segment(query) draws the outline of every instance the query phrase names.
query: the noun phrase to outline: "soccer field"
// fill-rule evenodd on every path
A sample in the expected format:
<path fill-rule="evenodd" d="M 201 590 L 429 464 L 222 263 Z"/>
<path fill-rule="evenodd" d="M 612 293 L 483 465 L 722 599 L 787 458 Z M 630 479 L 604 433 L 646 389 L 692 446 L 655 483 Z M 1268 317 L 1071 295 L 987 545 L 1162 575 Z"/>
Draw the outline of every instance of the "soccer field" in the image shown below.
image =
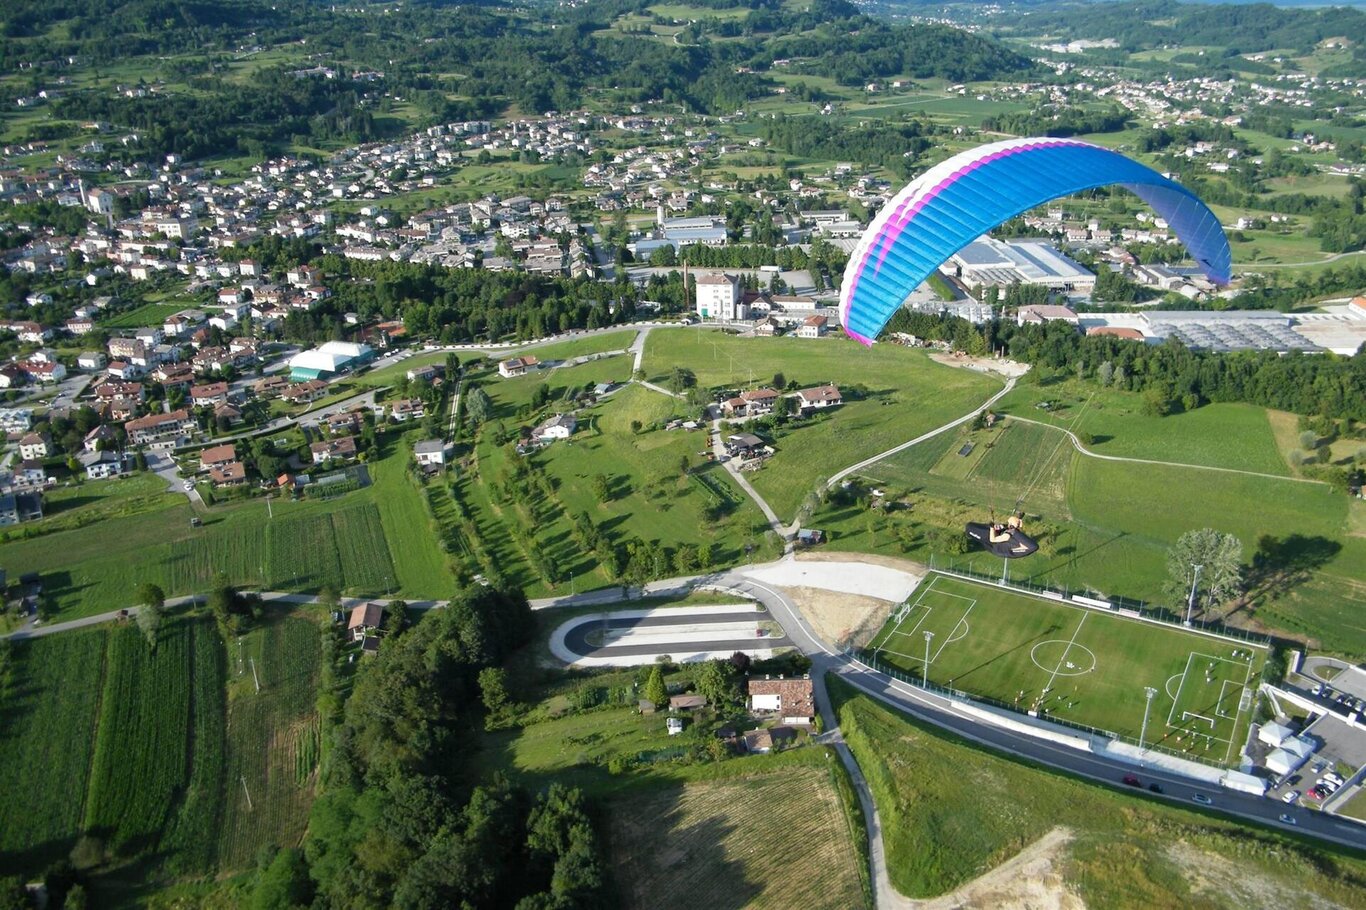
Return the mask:
<path fill-rule="evenodd" d="M 1250 717 L 1253 691 L 1266 655 L 1265 648 L 1107 612 L 1031 596 L 932 573 L 893 615 L 867 648 L 877 659 L 919 676 L 928 663 L 929 681 L 1054 718 L 1106 730 L 1136 741 L 1142 731 L 1147 688 L 1153 689 L 1145 743 L 1221 765 L 1235 763 Z"/>

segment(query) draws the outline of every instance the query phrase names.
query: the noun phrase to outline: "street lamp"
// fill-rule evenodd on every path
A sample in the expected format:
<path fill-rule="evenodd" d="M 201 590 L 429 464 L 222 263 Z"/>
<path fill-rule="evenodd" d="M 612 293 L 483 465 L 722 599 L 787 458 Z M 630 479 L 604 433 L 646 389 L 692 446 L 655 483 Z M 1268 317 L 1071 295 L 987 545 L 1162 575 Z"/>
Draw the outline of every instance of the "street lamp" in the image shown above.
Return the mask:
<path fill-rule="evenodd" d="M 1192 584 L 1188 602 L 1188 609 L 1184 625 L 1188 627 L 1192 624 L 1191 619 L 1197 587 L 1199 575 L 1203 567 L 1202 564 L 1193 564 L 1194 571 Z"/>
<path fill-rule="evenodd" d="M 1158 690 L 1152 687 L 1145 687 L 1144 691 L 1146 699 L 1145 708 L 1145 712 L 1139 742 L 1140 749 L 1146 751 L 1145 747 L 1146 729 L 1152 700 Z"/>
<path fill-rule="evenodd" d="M 930 645 L 931 641 L 934 636 L 933 632 L 927 630 L 923 632 L 926 646 L 925 651 L 925 661 L 923 677 L 923 682 L 928 686 L 928 673 Z"/>

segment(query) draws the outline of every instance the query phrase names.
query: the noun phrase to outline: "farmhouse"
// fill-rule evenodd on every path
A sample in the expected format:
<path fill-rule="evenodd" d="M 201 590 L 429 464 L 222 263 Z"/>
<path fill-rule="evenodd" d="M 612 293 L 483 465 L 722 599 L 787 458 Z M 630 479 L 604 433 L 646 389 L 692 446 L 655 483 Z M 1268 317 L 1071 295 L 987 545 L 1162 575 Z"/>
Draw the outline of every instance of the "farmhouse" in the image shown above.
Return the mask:
<path fill-rule="evenodd" d="M 748 692 L 751 710 L 757 712 L 772 712 L 779 716 L 784 724 L 811 725 L 815 720 L 815 707 L 812 681 L 809 676 L 789 679 L 780 676 L 776 678 L 752 679 L 748 680 Z"/>
<path fill-rule="evenodd" d="M 512 378 L 524 375 L 531 369 L 537 369 L 541 363 L 535 356 L 523 356 L 501 361 L 498 365 L 499 374 L 504 378 Z"/>
<path fill-rule="evenodd" d="M 827 385 L 820 387 L 802 390 L 798 394 L 799 402 L 802 409 L 820 409 L 835 406 L 842 404 L 842 395 L 835 385 Z"/>
<path fill-rule="evenodd" d="M 779 392 L 768 388 L 759 389 L 742 392 L 739 397 L 745 402 L 745 413 L 750 416 L 756 416 L 766 414 L 772 411 L 780 397 Z"/>
<path fill-rule="evenodd" d="M 320 464 L 330 460 L 338 460 L 354 458 L 356 454 L 355 438 L 351 436 L 346 436 L 314 443 L 310 447 L 314 464 Z"/>
<path fill-rule="evenodd" d="M 533 438 L 543 442 L 548 442 L 559 439 L 568 439 L 576 429 L 578 419 L 573 415 L 557 414 L 541 424 L 533 430 Z"/>
<path fill-rule="evenodd" d="M 368 634 L 378 630 L 383 620 L 383 605 L 373 602 L 367 602 L 357 605 L 351 612 L 347 629 L 349 637 L 354 641 L 362 641 Z"/>

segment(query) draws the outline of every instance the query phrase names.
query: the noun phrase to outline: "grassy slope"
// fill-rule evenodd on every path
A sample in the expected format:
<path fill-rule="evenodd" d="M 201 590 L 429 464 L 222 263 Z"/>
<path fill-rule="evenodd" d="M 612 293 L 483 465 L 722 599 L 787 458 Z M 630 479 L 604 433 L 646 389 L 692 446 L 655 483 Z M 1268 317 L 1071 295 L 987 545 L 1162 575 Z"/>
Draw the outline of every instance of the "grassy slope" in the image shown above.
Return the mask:
<path fill-rule="evenodd" d="M 1245 404 L 1210 404 L 1189 412 L 1159 418 L 1143 415 L 1141 395 L 1109 389 L 1097 391 L 1095 383 L 1062 382 L 1042 386 L 1026 380 L 999 403 L 996 410 L 1089 433 L 1096 439 L 1090 448 L 1099 454 L 1214 466 L 1289 476 L 1289 469 L 1272 432 L 1265 409 Z M 1046 400 L 1056 404 L 1051 413 L 1034 407 L 1035 403 Z"/>
<path fill-rule="evenodd" d="M 1058 825 L 1068 827 L 1076 836 L 1061 867 L 1066 883 L 1088 906 L 1121 908 L 1266 906 L 1269 889 L 1278 902 L 1303 900 L 1306 891 L 1342 906 L 1359 906 L 1366 900 L 1366 859 L 1334 849 L 1061 776 L 965 744 L 888 710 L 836 680 L 829 682 L 845 736 L 873 790 L 883 824 L 889 872 L 897 889 L 916 898 L 945 894 L 998 865 Z M 1200 888 L 1200 877 L 1229 869 L 1235 874 L 1211 888 Z M 1178 847 L 1183 855 L 1200 857 L 1199 869 L 1172 856 Z M 1249 893 L 1259 883 L 1264 890 Z"/>
<path fill-rule="evenodd" d="M 933 364 L 925 353 L 886 344 L 867 349 L 851 341 L 832 338 L 820 341 L 791 338 L 743 339 L 721 333 L 690 330 L 654 330 L 646 343 L 644 370 L 651 380 L 664 383 L 674 364 L 693 370 L 703 388 L 769 384 L 776 372 L 805 388 L 831 382 L 846 388 L 861 383 L 869 389 L 867 400 L 851 401 L 809 425 L 776 435 L 777 455 L 750 479 L 781 517 L 792 517 L 803 498 L 821 478 L 964 414 L 984 401 L 999 386 L 983 375 Z"/>

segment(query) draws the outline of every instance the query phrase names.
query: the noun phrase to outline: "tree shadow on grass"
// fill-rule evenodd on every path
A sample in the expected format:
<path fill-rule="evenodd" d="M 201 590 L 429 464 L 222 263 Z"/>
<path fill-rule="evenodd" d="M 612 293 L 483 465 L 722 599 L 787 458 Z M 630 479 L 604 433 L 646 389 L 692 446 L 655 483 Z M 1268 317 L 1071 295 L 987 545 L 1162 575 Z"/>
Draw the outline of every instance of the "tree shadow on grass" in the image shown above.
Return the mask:
<path fill-rule="evenodd" d="M 1267 534 L 1260 537 L 1250 566 L 1245 577 L 1246 588 L 1245 603 L 1260 597 L 1271 597 L 1304 583 L 1318 570 L 1338 555 L 1343 547 L 1341 543 L 1324 537 L 1293 534 L 1282 538 Z"/>

